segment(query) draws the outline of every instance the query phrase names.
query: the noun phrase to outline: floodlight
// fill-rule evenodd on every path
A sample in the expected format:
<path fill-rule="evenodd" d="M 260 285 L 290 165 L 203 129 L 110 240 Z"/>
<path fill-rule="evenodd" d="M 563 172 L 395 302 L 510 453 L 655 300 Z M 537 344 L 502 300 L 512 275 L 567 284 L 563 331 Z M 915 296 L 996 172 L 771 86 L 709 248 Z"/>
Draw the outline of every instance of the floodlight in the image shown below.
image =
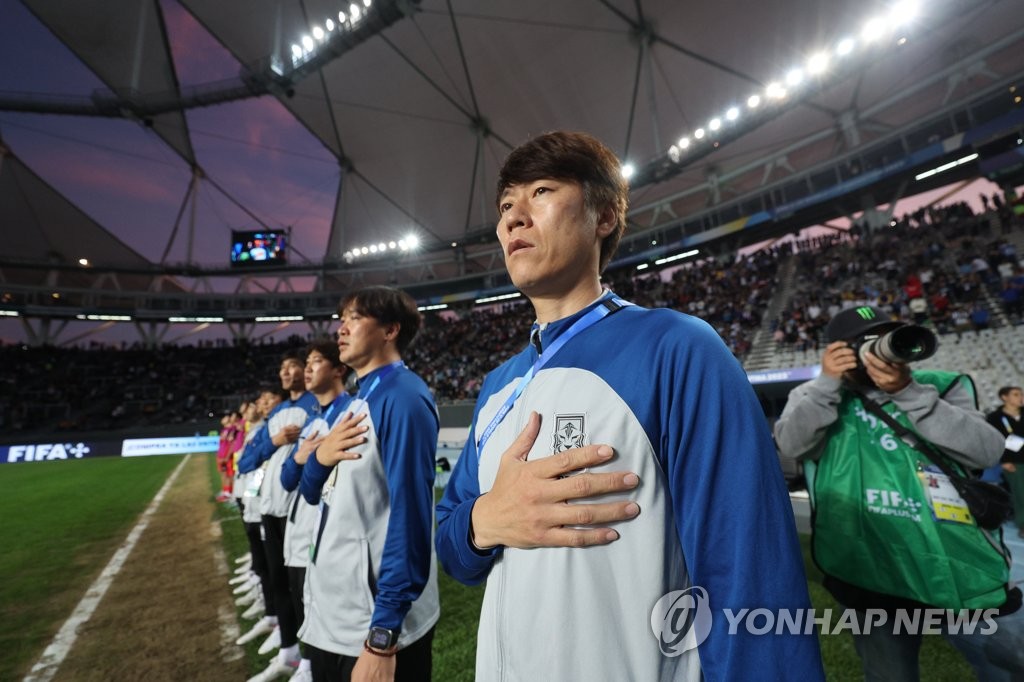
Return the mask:
<path fill-rule="evenodd" d="M 326 28 L 328 32 L 333 32 L 335 25 L 334 21 L 332 19 L 328 18 L 325 23 Z"/>
<path fill-rule="evenodd" d="M 678 144 L 679 148 L 685 150 L 690 146 L 690 138 L 685 136 L 679 139 Z"/>
<path fill-rule="evenodd" d="M 738 107 L 732 107 L 727 110 L 726 115 L 727 120 L 731 121 L 735 121 L 738 117 L 740 113 Z"/>
<path fill-rule="evenodd" d="M 359 21 L 362 12 L 358 5 L 354 4 L 351 4 L 349 10 L 349 14 L 353 23 Z"/>
<path fill-rule="evenodd" d="M 853 50 L 855 46 L 855 41 L 851 38 L 844 38 L 837 44 L 836 53 L 839 56 L 844 56 L 850 54 Z"/>
<path fill-rule="evenodd" d="M 827 70 L 829 63 L 829 59 L 827 54 L 823 52 L 819 52 L 811 57 L 808 61 L 807 68 L 808 73 L 815 75 L 819 75 L 823 73 Z"/>
<path fill-rule="evenodd" d="M 709 128 L 713 131 L 717 131 L 721 126 L 721 119 L 717 117 L 712 119 L 709 123 Z"/>
<path fill-rule="evenodd" d="M 627 163 L 622 166 L 621 171 L 622 176 L 627 180 L 633 175 L 635 171 L 635 167 L 631 163 Z"/>
<path fill-rule="evenodd" d="M 302 57 L 303 52 L 301 47 L 296 44 L 292 44 L 291 47 L 292 54 L 294 59 L 298 59 Z"/>
<path fill-rule="evenodd" d="M 319 26 L 314 26 L 312 33 L 315 40 L 320 41 L 324 39 L 325 35 L 324 30 Z"/>
<path fill-rule="evenodd" d="M 369 253 L 369 249 L 366 247 L 362 247 L 361 252 L 361 254 L 366 255 Z"/>
<path fill-rule="evenodd" d="M 893 26 L 903 26 L 913 21 L 917 16 L 919 12 L 919 2 L 916 0 L 901 0 L 892 7 L 890 14 L 890 21 Z"/>
<path fill-rule="evenodd" d="M 766 89 L 766 95 L 771 98 L 776 99 L 782 98 L 786 96 L 786 91 L 778 82 L 771 82 Z"/>
<path fill-rule="evenodd" d="M 694 131 L 694 138 L 698 139 L 698 140 L 703 138 L 705 136 L 705 132 L 703 128 L 698 128 L 698 129 Z"/>
<path fill-rule="evenodd" d="M 378 249 L 376 245 L 370 245 L 369 249 L 370 253 L 377 253 Z"/>
<path fill-rule="evenodd" d="M 394 249 L 398 246 L 397 245 L 395 241 L 390 241 L 388 244 L 388 248 L 390 249 Z"/>
<path fill-rule="evenodd" d="M 804 75 L 803 71 L 800 69 L 792 69 L 787 73 L 785 79 L 788 86 L 797 86 L 803 81 Z"/>
<path fill-rule="evenodd" d="M 761 99 L 759 95 L 754 94 L 749 97 L 747 101 L 748 107 L 753 109 L 759 106 Z"/>
<path fill-rule="evenodd" d="M 309 35 L 304 35 L 301 40 L 303 45 L 304 49 L 308 52 L 313 50 L 314 44 L 313 40 Z"/>
<path fill-rule="evenodd" d="M 865 42 L 871 42 L 879 38 L 884 30 L 884 22 L 879 18 L 873 18 L 864 25 L 861 36 Z"/>

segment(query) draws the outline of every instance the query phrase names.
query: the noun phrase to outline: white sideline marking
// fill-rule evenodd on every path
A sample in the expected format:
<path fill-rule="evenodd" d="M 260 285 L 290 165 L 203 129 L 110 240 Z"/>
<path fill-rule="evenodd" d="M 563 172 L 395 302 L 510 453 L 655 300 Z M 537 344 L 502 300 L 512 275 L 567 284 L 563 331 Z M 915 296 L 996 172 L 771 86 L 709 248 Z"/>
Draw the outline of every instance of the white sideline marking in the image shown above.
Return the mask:
<path fill-rule="evenodd" d="M 24 682 L 49 682 L 55 674 L 76 640 L 79 628 L 89 620 L 103 597 L 122 567 L 167 492 L 191 455 L 186 455 L 178 466 L 169 476 L 122 544 L 114 554 L 104 569 L 88 590 L 24 680 Z"/>
<path fill-rule="evenodd" d="M 235 642 L 241 634 L 234 610 L 222 603 L 218 610 L 218 618 L 220 626 L 221 640 L 221 656 L 224 661 L 229 662 L 241 659 L 244 655 L 243 651 L 236 646 Z M 213 553 L 215 565 L 218 575 L 222 578 L 228 575 L 229 571 L 226 558 L 220 543 L 214 545 Z M 211 523 L 211 534 L 215 539 L 219 539 L 223 536 L 220 522 L 224 519 L 219 519 Z"/>

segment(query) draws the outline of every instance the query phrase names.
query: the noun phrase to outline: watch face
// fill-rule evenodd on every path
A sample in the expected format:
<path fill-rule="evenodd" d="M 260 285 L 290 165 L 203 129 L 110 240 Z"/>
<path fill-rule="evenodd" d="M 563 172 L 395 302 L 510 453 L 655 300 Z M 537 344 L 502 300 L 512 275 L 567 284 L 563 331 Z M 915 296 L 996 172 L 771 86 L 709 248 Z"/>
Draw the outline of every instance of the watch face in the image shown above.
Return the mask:
<path fill-rule="evenodd" d="M 387 629 L 375 627 L 371 629 L 369 634 L 368 643 L 372 648 L 381 649 L 387 649 L 393 646 L 393 632 Z"/>

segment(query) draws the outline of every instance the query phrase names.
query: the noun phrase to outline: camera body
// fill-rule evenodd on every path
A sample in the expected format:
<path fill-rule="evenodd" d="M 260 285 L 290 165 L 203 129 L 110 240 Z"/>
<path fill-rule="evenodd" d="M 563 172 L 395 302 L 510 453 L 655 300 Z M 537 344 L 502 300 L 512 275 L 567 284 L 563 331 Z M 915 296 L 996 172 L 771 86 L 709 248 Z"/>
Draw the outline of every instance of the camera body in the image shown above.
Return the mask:
<path fill-rule="evenodd" d="M 930 330 L 919 325 L 902 324 L 881 334 L 866 333 L 850 343 L 850 347 L 854 350 L 859 367 L 863 367 L 865 354 L 869 352 L 888 362 L 902 364 L 918 361 L 929 358 L 936 352 L 938 344 L 936 335 Z"/>

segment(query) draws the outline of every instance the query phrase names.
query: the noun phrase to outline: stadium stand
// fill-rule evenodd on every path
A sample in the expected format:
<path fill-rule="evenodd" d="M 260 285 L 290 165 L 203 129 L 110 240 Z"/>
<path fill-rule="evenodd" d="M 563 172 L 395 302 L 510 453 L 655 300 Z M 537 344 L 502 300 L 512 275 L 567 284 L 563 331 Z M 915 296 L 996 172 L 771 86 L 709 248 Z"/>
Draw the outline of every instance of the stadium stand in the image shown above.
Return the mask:
<path fill-rule="evenodd" d="M 849 231 L 768 247 L 730 263 L 713 257 L 647 274 L 621 270 L 608 276 L 610 286 L 623 297 L 648 307 L 671 307 L 700 317 L 713 326 L 748 371 L 810 366 L 819 363 L 821 332 L 833 313 L 847 306 L 876 304 L 907 320 L 914 317 L 914 298 L 927 302 L 916 318 L 940 333 L 939 352 L 921 367 L 960 367 L 975 377 L 983 406 L 991 402 L 1004 377 L 1024 375 L 1024 339 L 1014 327 L 1021 323 L 1020 291 L 1024 290 L 1024 273 L 1017 259 L 1024 250 L 1024 222 L 1000 211 L 998 202 L 987 212 L 975 216 L 965 204 L 923 209 L 873 233 L 855 224 Z M 93 343 L 77 348 L 0 346 L 0 362 L 10 369 L 0 380 L 0 429 L 5 433 L 60 432 L 203 422 L 234 408 L 261 383 L 273 380 L 280 353 L 309 340 L 295 335 L 279 343 L 231 344 L 225 341 L 196 347 L 166 345 L 152 352 L 137 345 L 112 348 Z M 440 404 L 475 399 L 484 374 L 519 349 L 533 318 L 528 305 L 514 303 L 451 314 L 427 313 L 423 329 L 406 362 L 428 382 Z M 988 312 L 984 325 L 970 317 L 979 309 Z"/>

